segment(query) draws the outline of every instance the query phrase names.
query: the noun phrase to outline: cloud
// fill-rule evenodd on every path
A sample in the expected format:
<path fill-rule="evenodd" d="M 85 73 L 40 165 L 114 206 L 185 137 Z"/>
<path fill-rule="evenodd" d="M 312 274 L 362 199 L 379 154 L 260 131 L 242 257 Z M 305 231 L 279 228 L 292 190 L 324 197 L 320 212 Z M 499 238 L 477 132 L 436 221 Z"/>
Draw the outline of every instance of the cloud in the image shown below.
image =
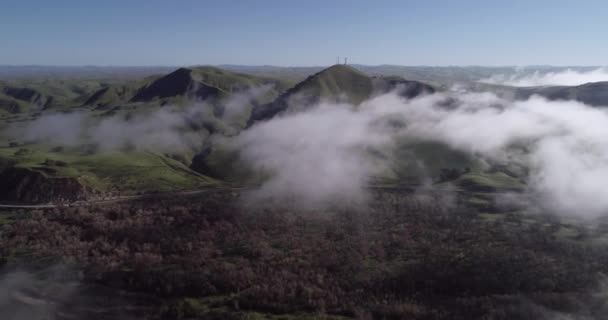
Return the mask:
<path fill-rule="evenodd" d="M 291 201 L 300 205 L 363 204 L 368 196 L 367 187 L 374 178 L 388 176 L 396 162 L 415 161 L 407 170 L 420 169 L 410 175 L 435 174 L 425 169 L 428 165 L 415 148 L 417 143 L 432 143 L 447 147 L 433 159 L 442 160 L 450 168 L 449 152 L 459 152 L 484 163 L 527 167 L 526 179 L 529 194 L 545 208 L 556 212 L 592 216 L 608 213 L 608 198 L 603 186 L 608 179 L 608 114 L 605 109 L 595 108 L 573 101 L 549 101 L 536 95 L 524 101 L 515 101 L 487 93 L 448 92 L 422 96 L 409 100 L 392 93 L 375 97 L 357 106 L 326 102 L 258 123 L 227 140 L 230 147 L 238 150 L 243 163 L 267 178 L 254 197 L 271 201 Z M 201 148 L 211 129 L 223 120 L 223 115 L 215 116 L 212 106 L 201 103 L 185 108 L 163 108 L 157 111 L 125 117 L 94 118 L 80 113 L 47 115 L 12 131 L 16 137 L 69 144 L 93 141 L 103 150 L 130 148 L 168 152 L 179 152 Z M 239 96 L 228 108 L 227 118 L 240 112 L 239 105 L 250 101 L 249 97 Z M 395 152 L 405 144 L 406 152 Z M 412 159 L 401 159 L 407 153 Z"/>
<path fill-rule="evenodd" d="M 83 113 L 57 113 L 43 116 L 23 126 L 14 126 L 9 129 L 10 135 L 16 138 L 27 141 L 36 141 L 53 142 L 68 145 L 73 145 L 79 143 L 82 138 L 84 131 L 86 115 Z"/>
<path fill-rule="evenodd" d="M 514 74 L 510 75 L 496 75 L 483 79 L 479 80 L 479 82 L 520 87 L 543 86 L 575 86 L 587 83 L 594 82 L 608 81 L 608 70 L 605 68 L 599 68 L 591 71 L 578 71 L 570 69 L 557 72 L 542 72 L 536 71 L 533 73 L 526 72 L 519 70 Z"/>
<path fill-rule="evenodd" d="M 196 148 L 201 146 L 208 133 L 204 128 L 203 119 L 208 117 L 210 106 L 199 104 L 183 110 L 171 108 L 165 108 L 149 114 L 136 115 L 128 119 L 117 117 L 105 118 L 87 129 L 87 139 L 96 143 L 103 150 L 115 150 L 127 148 L 132 148 L 138 150 L 151 150 L 165 152 L 181 152 Z M 190 126 L 195 126 L 196 130 L 190 130 Z"/>
<path fill-rule="evenodd" d="M 339 202 L 356 202 L 366 197 L 365 189 L 371 178 L 386 168 L 394 159 L 378 157 L 377 154 L 392 155 L 388 151 L 399 141 L 439 142 L 450 148 L 496 164 L 518 164 L 529 168 L 528 184 L 529 192 L 547 208 L 558 212 L 591 216 L 608 213 L 608 198 L 603 186 L 608 178 L 608 127 L 608 112 L 573 101 L 554 102 L 535 96 L 525 101 L 504 100 L 490 93 L 468 94 L 436 94 L 408 100 L 389 94 L 374 98 L 357 107 L 341 104 L 336 105 L 324 103 L 307 111 L 286 115 L 256 125 L 242 133 L 236 140 L 235 147 L 240 149 L 244 161 L 255 170 L 264 172 L 270 177 L 258 193 L 261 198 L 287 199 L 310 203 Z"/>
<path fill-rule="evenodd" d="M 350 105 L 321 104 L 306 112 L 293 114 L 266 122 L 259 123 L 243 133 L 237 138 L 232 147 L 240 150 L 244 161 L 250 165 L 254 171 L 267 173 L 273 177 L 255 192 L 255 197 L 266 200 L 273 199 L 290 199 L 300 205 L 312 206 L 321 205 L 330 201 L 343 204 L 358 203 L 364 198 L 363 186 L 371 174 L 378 171 L 371 157 L 366 156 L 367 148 L 382 145 L 389 142 L 390 137 L 374 127 L 366 113 L 358 112 Z"/>
<path fill-rule="evenodd" d="M 236 133 L 246 125 L 253 103 L 273 89 L 273 85 L 264 85 L 235 93 L 217 105 L 212 105 L 202 101 L 193 101 L 185 106 L 165 106 L 159 109 L 143 110 L 133 113 L 96 117 L 87 112 L 57 113 L 44 114 L 31 121 L 13 125 L 5 131 L 10 138 L 25 142 L 41 142 L 69 146 L 76 146 L 84 144 L 94 144 L 104 151 L 131 149 L 175 153 L 199 150 L 208 136 L 214 132 L 218 132 L 231 135 Z"/>
<path fill-rule="evenodd" d="M 74 274 L 73 270 L 68 270 L 65 266 L 55 265 L 42 270 L 38 270 L 36 274 L 29 272 L 17 270 L 18 271 L 4 272 L 0 277 L 0 314 L 2 314 L 2 319 L 13 320 L 46 319 L 55 319 L 55 314 L 61 306 L 77 295 L 77 289 L 80 283 L 74 279 Z"/>
<path fill-rule="evenodd" d="M 244 91 L 232 94 L 229 99 L 228 99 L 222 103 L 223 108 L 221 117 L 226 123 L 239 129 L 241 129 L 246 125 L 253 107 L 253 103 L 257 103 L 257 100 L 267 95 L 270 91 L 274 89 L 275 85 L 271 83 L 262 86 L 254 87 Z"/>
<path fill-rule="evenodd" d="M 39 142 L 69 146 L 76 146 L 84 144 L 94 144 L 104 151 L 125 149 L 146 150 L 152 150 L 162 152 L 181 152 L 200 146 L 208 133 L 204 128 L 203 119 L 209 119 L 210 107 L 204 104 L 197 104 L 185 109 L 168 107 L 148 113 L 136 114 L 132 116 L 113 116 L 97 118 L 88 113 L 82 112 L 45 114 L 32 121 L 15 125 L 8 129 L 8 135 L 15 139 L 25 142 Z"/>

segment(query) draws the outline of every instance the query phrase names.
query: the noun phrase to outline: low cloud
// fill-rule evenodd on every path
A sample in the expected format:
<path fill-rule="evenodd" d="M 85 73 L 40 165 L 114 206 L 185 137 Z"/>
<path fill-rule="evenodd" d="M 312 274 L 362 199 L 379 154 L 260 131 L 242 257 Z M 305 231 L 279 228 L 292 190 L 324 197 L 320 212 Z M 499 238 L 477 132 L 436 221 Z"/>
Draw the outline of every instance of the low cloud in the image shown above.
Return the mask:
<path fill-rule="evenodd" d="M 206 138 L 212 133 L 234 134 L 246 125 L 253 103 L 273 89 L 273 85 L 264 85 L 233 94 L 215 107 L 203 101 L 194 101 L 185 106 L 166 106 L 148 111 L 144 110 L 137 112 L 95 117 L 88 112 L 56 113 L 44 114 L 31 121 L 13 125 L 5 131 L 10 138 L 23 142 L 41 142 L 66 146 L 76 146 L 84 144 L 95 144 L 101 151 L 124 150 L 146 150 L 171 153 L 176 153 L 199 150 L 203 145 Z"/>
<path fill-rule="evenodd" d="M 519 71 L 511 75 L 496 75 L 483 79 L 479 80 L 479 82 L 520 87 L 545 86 L 575 86 L 587 83 L 594 82 L 608 81 L 608 69 L 604 68 L 600 68 L 590 71 L 578 71 L 570 69 L 557 72 L 542 72 L 536 71 L 532 73 L 523 71 Z"/>
<path fill-rule="evenodd" d="M 368 197 L 367 186 L 378 177 L 390 176 L 396 164 L 407 160 L 400 158 L 403 154 L 411 154 L 414 165 L 406 168 L 422 168 L 410 175 L 424 175 L 426 165 L 414 146 L 421 143 L 430 143 L 447 147 L 432 159 L 444 161 L 446 167 L 451 167 L 449 151 L 458 152 L 489 165 L 511 165 L 528 168 L 525 177 L 529 195 L 544 208 L 561 213 L 592 216 L 608 213 L 608 198 L 603 187 L 608 179 L 608 112 L 604 109 L 591 107 L 576 101 L 552 101 L 536 96 L 524 101 L 515 101 L 487 93 L 451 93 L 428 95 L 408 100 L 394 94 L 381 95 L 355 106 L 347 104 L 323 103 L 258 123 L 227 140 L 230 148 L 238 149 L 242 162 L 266 178 L 261 188 L 253 196 L 266 201 L 292 201 L 298 204 L 323 205 L 330 203 L 361 205 Z M 126 147 L 172 152 L 201 147 L 212 121 L 222 121 L 222 115 L 214 115 L 214 109 L 204 103 L 187 108 L 163 108 L 158 111 L 127 117 L 92 118 L 86 114 L 48 115 L 15 130 L 13 134 L 21 139 L 47 140 L 69 144 L 93 141 L 102 149 L 111 150 Z M 239 114 L 239 105 L 249 100 L 240 96 L 241 103 L 235 100 L 227 114 Z M 405 153 L 395 152 L 396 148 L 406 148 Z"/>
<path fill-rule="evenodd" d="M 21 270 L 6 272 L 0 275 L 0 312 L 2 319 L 11 320 L 52 319 L 58 318 L 57 313 L 62 305 L 66 303 L 77 294 L 77 289 L 80 283 L 74 279 L 74 270 L 69 270 L 63 266 L 56 265 L 38 271 L 34 273 Z"/>
<path fill-rule="evenodd" d="M 380 96 L 358 106 L 322 104 L 307 111 L 282 116 L 254 126 L 240 135 L 235 144 L 241 151 L 243 159 L 255 170 L 266 172 L 270 177 L 258 193 L 263 198 L 297 199 L 302 202 L 319 203 L 337 201 L 355 202 L 366 197 L 365 189 L 371 178 L 384 170 L 393 159 L 382 157 L 399 141 L 437 142 L 476 158 L 499 164 L 517 164 L 529 167 L 528 184 L 529 191 L 546 208 L 563 213 L 593 216 L 608 213 L 608 198 L 602 186 L 608 178 L 608 143 L 605 138 L 608 134 L 608 112 L 573 101 L 554 102 L 536 96 L 524 101 L 509 101 L 488 93 L 470 94 L 457 95 L 435 94 L 407 101 L 393 94 Z"/>
<path fill-rule="evenodd" d="M 344 204 L 352 203 L 357 204 L 366 196 L 362 187 L 366 184 L 368 178 L 379 169 L 367 154 L 368 148 L 381 146 L 389 142 L 391 137 L 382 132 L 382 128 L 375 128 L 366 112 L 357 112 L 351 105 L 321 104 L 306 112 L 293 114 L 257 124 L 239 136 L 232 147 L 239 149 L 244 159 L 256 172 L 264 172 L 272 177 L 253 195 L 262 200 L 289 199 L 300 205 L 320 205 L 329 201 Z"/>
<path fill-rule="evenodd" d="M 165 152 L 178 152 L 188 150 L 201 144 L 205 137 L 204 125 L 201 119 L 210 118 L 204 114 L 210 113 L 208 105 L 200 104 L 183 110 L 176 108 L 167 107 L 150 113 L 136 114 L 132 116 L 112 116 L 96 118 L 84 112 L 46 114 L 30 122 L 15 125 L 8 129 L 8 135 L 17 140 L 24 142 L 41 142 L 66 146 L 76 146 L 84 144 L 93 144 L 106 151 L 123 149 L 150 150 Z"/>

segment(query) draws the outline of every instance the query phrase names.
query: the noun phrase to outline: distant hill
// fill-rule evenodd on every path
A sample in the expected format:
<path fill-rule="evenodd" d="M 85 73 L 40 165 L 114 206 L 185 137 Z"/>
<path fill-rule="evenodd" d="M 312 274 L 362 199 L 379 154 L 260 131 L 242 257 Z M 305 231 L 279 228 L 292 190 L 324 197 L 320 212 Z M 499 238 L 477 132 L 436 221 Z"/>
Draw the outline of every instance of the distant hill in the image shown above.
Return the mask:
<path fill-rule="evenodd" d="M 222 93 L 222 89 L 208 85 L 204 82 L 198 81 L 193 77 L 193 69 L 181 68 L 154 81 L 139 89 L 131 99 L 131 101 L 149 101 L 156 98 L 160 99 L 181 96 L 191 96 L 196 98 L 205 99 L 218 96 Z"/>
<path fill-rule="evenodd" d="M 12 113 L 20 113 L 32 111 L 37 111 L 61 108 L 67 108 L 78 105 L 90 94 L 96 90 L 103 87 L 103 83 L 97 81 L 71 80 L 53 80 L 33 81 L 22 80 L 18 81 L 0 81 L 0 109 Z"/>
<path fill-rule="evenodd" d="M 92 106 L 98 108 L 106 108 L 124 101 L 129 101 L 132 97 L 135 91 L 134 87 L 127 85 L 110 85 L 102 88 L 96 91 L 89 96 L 83 104 L 85 106 Z"/>
<path fill-rule="evenodd" d="M 608 82 L 598 82 L 588 83 L 576 86 L 550 86 L 528 87 L 516 87 L 504 85 L 474 82 L 461 86 L 460 89 L 478 92 L 491 92 L 501 97 L 512 99 L 524 100 L 534 95 L 538 95 L 546 98 L 550 100 L 573 100 L 597 107 L 608 106 Z"/>
<path fill-rule="evenodd" d="M 203 100 L 229 97 L 229 94 L 243 92 L 261 86 L 270 86 L 275 95 L 289 87 L 289 83 L 275 79 L 230 72 L 214 67 L 196 67 L 194 68 L 180 68 L 168 74 L 158 77 L 151 77 L 136 84 L 132 83 L 128 85 L 121 84 L 102 88 L 90 96 L 84 104 L 96 106 L 134 102 L 149 102 L 153 100 L 164 100 L 174 98 L 183 98 Z"/>
<path fill-rule="evenodd" d="M 314 104 L 320 101 L 343 102 L 357 105 L 369 98 L 376 93 L 383 93 L 398 89 L 399 93 L 406 97 L 411 98 L 423 93 L 431 93 L 436 90 L 429 85 L 414 81 L 409 81 L 395 76 L 391 77 L 371 77 L 351 66 L 345 65 L 334 65 L 310 76 L 287 91 L 271 103 L 259 106 L 254 109 L 250 120 L 250 124 L 256 121 L 269 119 L 282 112 L 291 112 Z"/>
<path fill-rule="evenodd" d="M 399 71 L 389 75 L 372 75 L 360 66 L 336 65 L 315 72 L 297 83 L 257 73 L 253 75 L 212 67 L 190 67 L 136 79 L 69 79 L 0 81 L 0 125 L 24 125 L 48 113 L 77 111 L 89 115 L 87 127 L 109 118 L 128 125 L 146 120 L 161 109 L 184 119 L 172 128 L 188 139 L 186 148 L 165 153 L 126 145 L 107 150 L 83 136 L 80 144 L 70 147 L 43 141 L 28 141 L 9 136 L 0 142 L 0 175 L 5 184 L 0 184 L 0 194 L 14 200 L 38 202 L 60 197 L 90 198 L 109 194 L 183 189 L 216 183 L 216 179 L 239 182 L 260 179 L 239 157 L 239 151 L 228 148 L 223 143 L 253 122 L 266 120 L 284 112 L 297 112 L 321 101 L 350 103 L 355 106 L 376 95 L 393 92 L 408 99 L 436 91 L 435 87 L 426 83 L 401 77 Z M 400 158 L 381 176 L 374 178 L 383 183 L 398 183 L 417 180 L 422 173 L 431 175 L 437 182 L 454 182 L 467 188 L 505 187 L 514 188 L 518 184 L 517 177 L 511 179 L 500 174 L 491 176 L 472 159 L 443 146 L 404 142 L 395 152 Z M 566 88 L 522 88 L 480 84 L 518 97 L 544 90 L 547 95 L 562 97 Z M 588 95 L 602 89 L 592 86 L 576 88 L 576 97 Z M 48 199 L 41 197 L 43 190 L 52 190 Z M 303 74 L 315 68 L 296 69 Z M 421 170 L 418 159 L 424 159 L 425 165 Z M 16 186 L 24 186 L 15 194 Z M 575 94 L 567 90 L 568 97 Z"/>
<path fill-rule="evenodd" d="M 535 94 L 543 96 L 551 100 L 574 100 L 593 106 L 608 106 L 608 82 L 595 82 L 572 87 L 566 86 L 537 87 L 523 88 L 516 88 L 516 98 L 527 98 Z"/>
<path fill-rule="evenodd" d="M 111 79 L 134 80 L 153 75 L 166 73 L 176 69 L 176 67 L 166 66 L 152 66 L 146 67 L 128 66 L 124 67 L 102 66 L 38 66 L 34 65 L 14 66 L 0 65 L 0 80 L 37 80 L 37 81 L 49 79 L 56 80 L 106 80 Z"/>

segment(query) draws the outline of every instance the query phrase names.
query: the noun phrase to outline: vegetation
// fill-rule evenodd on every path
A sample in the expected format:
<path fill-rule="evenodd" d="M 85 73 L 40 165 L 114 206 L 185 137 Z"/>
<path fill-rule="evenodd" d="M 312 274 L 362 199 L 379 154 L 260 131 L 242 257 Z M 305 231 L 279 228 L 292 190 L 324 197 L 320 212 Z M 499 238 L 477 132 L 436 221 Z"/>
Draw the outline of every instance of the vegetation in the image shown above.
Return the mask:
<path fill-rule="evenodd" d="M 408 85 L 409 89 L 397 92 L 409 98 L 425 93 L 431 93 L 435 91 L 431 86 L 414 81 L 407 81 L 399 77 L 373 78 L 351 66 L 338 64 L 322 70 L 310 76 L 282 94 L 273 102 L 257 106 L 253 111 L 249 123 L 269 119 L 282 112 L 293 112 L 310 106 L 321 101 L 349 103 L 353 105 L 357 105 L 373 96 L 374 94 L 385 93 L 397 88 L 398 85 Z"/>
<path fill-rule="evenodd" d="M 477 319 L 549 318 L 555 312 L 597 317 L 607 311 L 602 304 L 594 304 L 594 293 L 607 265 L 606 243 L 598 242 L 608 231 L 604 228 L 591 228 L 581 221 L 563 221 L 556 218 L 518 213 L 482 214 L 457 198 L 451 201 L 439 192 L 422 195 L 379 192 L 365 210 L 341 210 L 330 212 L 294 211 L 285 207 L 241 210 L 235 201 L 239 192 L 228 190 L 197 197 L 177 199 L 166 198 L 123 203 L 11 213 L 19 219 L 9 219 L 0 229 L 4 260 L 9 266 L 27 257 L 55 257 L 84 271 L 84 282 L 93 281 L 115 289 L 154 295 L 145 299 L 156 304 L 150 312 L 168 319 L 195 318 L 246 319 L 250 317 L 300 319 L 316 317 L 342 318 Z"/>
<path fill-rule="evenodd" d="M 374 95 L 400 88 L 399 94 L 410 98 L 437 90 L 421 82 L 405 80 L 398 75 L 415 75 L 410 79 L 435 81 L 438 74 L 448 82 L 463 77 L 461 68 L 438 68 L 425 77 L 426 67 L 402 68 L 391 66 L 370 67 L 337 65 L 324 70 L 309 68 L 295 70 L 251 69 L 255 76 L 213 67 L 180 68 L 172 72 L 143 78 L 97 79 L 12 80 L 0 82 L 0 126 L 27 124 L 49 113 L 82 111 L 97 121 L 114 117 L 124 121 L 170 108 L 185 110 L 192 101 L 205 99 L 206 107 L 194 110 L 179 133 L 195 133 L 196 145 L 182 152 L 167 153 L 123 146 L 105 151 L 89 141 L 68 145 L 0 137 L 0 199 L 24 202 L 50 202 L 66 204 L 42 209 L 3 209 L 0 213 L 0 264 L 5 272 L 26 269 L 43 278 L 8 290 L 7 299 L 31 306 L 41 301 L 57 306 L 54 314 L 64 318 L 109 319 L 119 316 L 129 319 L 553 319 L 557 317 L 601 318 L 608 312 L 601 285 L 608 270 L 608 220 L 583 221 L 561 218 L 548 212 L 526 212 L 515 204 L 497 204 L 501 194 L 522 192 L 527 170 L 477 159 L 439 143 L 401 140 L 394 151 L 396 161 L 373 181 L 369 202 L 359 208 L 293 209 L 288 202 L 270 207 L 241 201 L 247 194 L 227 184 L 259 181 L 239 159 L 238 151 L 225 148 L 214 135 L 232 136 L 247 125 L 324 100 L 357 104 Z M 582 96 L 601 89 L 602 83 L 571 88 L 515 88 L 477 84 L 507 94 L 541 92 L 551 98 L 573 98 L 598 104 L 605 96 L 595 93 L 590 101 Z M 70 276 L 55 278 L 44 275 L 49 264 L 68 267 Z M 242 108 L 237 115 L 225 116 L 235 98 Z M 117 196 L 145 193 L 134 200 L 118 202 Z M 487 71 L 471 68 L 476 77 Z M 377 150 L 368 150 L 380 157 L 389 158 Z M 66 290 L 74 281 L 78 291 Z M 195 195 L 184 191 L 201 188 Z M 106 202 L 74 202 L 94 199 Z M 306 78 L 292 87 L 293 81 Z"/>
<path fill-rule="evenodd" d="M 140 151 L 92 152 L 87 147 L 70 148 L 62 148 L 60 152 L 53 152 L 54 148 L 46 145 L 26 145 L 13 147 L 0 147 L 0 166 L 4 163 L 5 167 L 23 168 L 35 172 L 39 172 L 50 179 L 64 177 L 75 179 L 83 185 L 92 189 L 99 193 L 118 193 L 125 194 L 137 192 L 164 191 L 190 189 L 215 183 L 216 181 L 192 171 L 182 163 L 164 155 L 156 153 Z"/>

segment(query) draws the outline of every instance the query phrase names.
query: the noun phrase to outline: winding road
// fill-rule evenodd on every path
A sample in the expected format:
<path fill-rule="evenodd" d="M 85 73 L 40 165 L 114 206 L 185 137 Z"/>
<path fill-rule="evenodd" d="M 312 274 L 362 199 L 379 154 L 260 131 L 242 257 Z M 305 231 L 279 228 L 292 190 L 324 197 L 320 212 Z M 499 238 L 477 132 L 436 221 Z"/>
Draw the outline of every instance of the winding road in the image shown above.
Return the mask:
<path fill-rule="evenodd" d="M 241 185 L 239 186 L 205 187 L 201 189 L 178 191 L 146 193 L 135 195 L 122 196 L 109 198 L 85 200 L 81 201 L 57 203 L 43 203 L 39 204 L 23 203 L 0 203 L 0 209 L 45 209 L 61 207 L 79 206 L 95 204 L 113 203 L 125 201 L 137 200 L 149 198 L 157 198 L 176 197 L 189 196 L 208 193 L 223 192 L 240 192 L 254 189 L 259 186 L 247 186 Z M 466 191 L 459 191 L 447 188 L 423 188 L 406 185 L 402 186 L 388 185 L 372 185 L 367 187 L 368 189 L 378 191 L 394 193 L 400 192 L 407 193 L 450 193 L 466 193 Z M 496 191 L 492 192 L 481 192 L 490 195 L 510 194 L 514 192 L 507 192 Z"/>
<path fill-rule="evenodd" d="M 187 196 L 216 192 L 238 192 L 252 188 L 244 185 L 239 187 L 207 187 L 195 190 L 177 191 L 165 192 L 147 193 L 135 195 L 122 196 L 109 198 L 87 200 L 70 202 L 54 203 L 28 204 L 30 203 L 0 203 L 0 209 L 45 209 L 70 206 L 80 206 L 94 204 L 112 203 L 150 198 L 174 197 Z"/>

